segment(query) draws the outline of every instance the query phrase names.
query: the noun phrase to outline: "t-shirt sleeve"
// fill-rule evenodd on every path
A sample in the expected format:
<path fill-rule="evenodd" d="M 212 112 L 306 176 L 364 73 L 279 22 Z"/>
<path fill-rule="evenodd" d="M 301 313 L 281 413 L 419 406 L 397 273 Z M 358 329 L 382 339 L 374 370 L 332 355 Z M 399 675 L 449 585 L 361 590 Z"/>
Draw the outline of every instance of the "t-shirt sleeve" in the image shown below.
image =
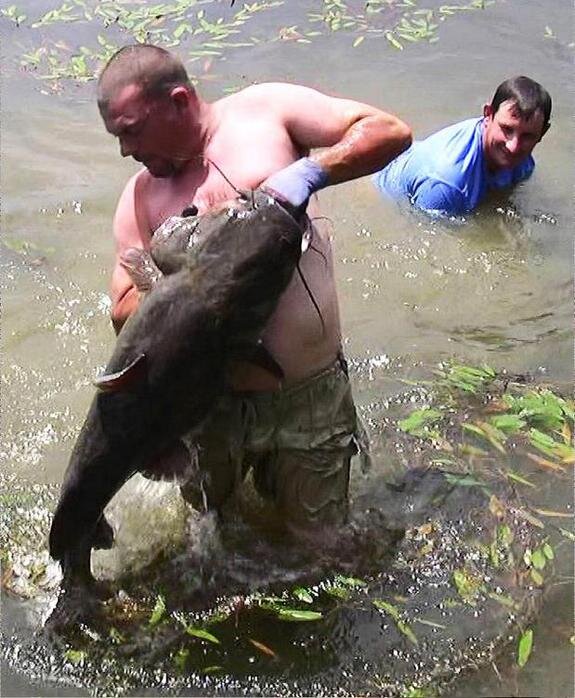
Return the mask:
<path fill-rule="evenodd" d="M 439 180 L 427 179 L 418 188 L 416 193 L 412 197 L 412 203 L 418 207 L 427 211 L 439 212 L 449 215 L 458 215 L 466 212 L 466 205 L 465 198 L 461 192 L 455 187 Z"/>

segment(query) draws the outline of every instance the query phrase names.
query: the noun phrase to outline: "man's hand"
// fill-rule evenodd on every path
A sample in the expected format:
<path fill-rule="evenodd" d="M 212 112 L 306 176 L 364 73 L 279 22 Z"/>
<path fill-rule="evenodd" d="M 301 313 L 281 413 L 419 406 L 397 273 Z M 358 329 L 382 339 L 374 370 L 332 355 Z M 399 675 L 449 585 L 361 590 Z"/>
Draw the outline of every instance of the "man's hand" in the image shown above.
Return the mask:
<path fill-rule="evenodd" d="M 328 184 L 328 176 L 322 167 L 309 158 L 305 157 L 298 160 L 267 178 L 261 185 L 261 188 L 269 192 L 275 197 L 288 203 L 297 209 L 303 208 L 312 194 Z"/>
<path fill-rule="evenodd" d="M 141 293 L 148 292 L 163 275 L 155 263 L 149 252 L 139 248 L 129 248 L 120 254 L 119 263 L 128 273 L 136 289 Z"/>

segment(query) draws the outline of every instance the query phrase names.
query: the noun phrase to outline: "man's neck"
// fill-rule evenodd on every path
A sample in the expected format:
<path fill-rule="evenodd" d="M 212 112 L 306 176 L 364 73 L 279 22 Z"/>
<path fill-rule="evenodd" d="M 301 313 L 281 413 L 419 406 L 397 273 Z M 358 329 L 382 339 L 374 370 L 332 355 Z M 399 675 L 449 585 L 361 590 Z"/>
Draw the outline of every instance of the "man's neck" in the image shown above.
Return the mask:
<path fill-rule="evenodd" d="M 202 157 L 206 152 L 217 128 L 217 122 L 215 110 L 211 103 L 205 102 L 196 97 L 196 105 L 195 114 L 192 118 L 191 131 L 193 135 L 193 152 Z"/>

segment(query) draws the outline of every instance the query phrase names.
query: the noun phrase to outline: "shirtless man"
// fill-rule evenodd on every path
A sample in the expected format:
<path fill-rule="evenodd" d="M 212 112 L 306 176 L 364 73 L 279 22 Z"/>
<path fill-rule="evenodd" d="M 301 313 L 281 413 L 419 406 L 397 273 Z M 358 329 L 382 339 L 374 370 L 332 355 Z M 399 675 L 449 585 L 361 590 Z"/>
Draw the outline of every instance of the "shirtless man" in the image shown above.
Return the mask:
<path fill-rule="evenodd" d="M 288 84 L 257 84 L 213 103 L 204 102 L 191 85 L 180 60 L 157 46 L 138 45 L 125 47 L 111 58 L 98 81 L 98 105 L 107 130 L 118 139 L 122 157 L 132 157 L 145 167 L 129 180 L 119 201 L 114 221 L 116 259 L 111 288 L 113 322 L 117 332 L 137 307 L 139 294 L 124 266 L 124 256 L 129 247 L 148 248 L 153 231 L 169 217 L 181 214 L 184 208 L 194 206 L 200 214 L 238 196 L 233 187 L 246 190 L 263 185 L 295 206 L 303 204 L 319 188 L 370 174 L 389 162 L 411 144 L 411 130 L 397 118 L 368 105 L 325 95 L 305 87 Z M 357 452 L 358 425 L 341 349 L 341 335 L 329 236 L 317 225 L 314 231 L 314 248 L 302 256 L 301 269 L 320 309 L 322 322 L 299 276 L 295 274 L 262 336 L 264 346 L 283 371 L 283 381 L 257 365 L 243 362 L 234 367 L 230 381 L 231 389 L 205 424 L 197 441 L 202 490 L 210 506 L 221 507 L 251 466 L 258 491 L 274 502 L 290 527 L 295 530 L 339 522 L 345 518 L 350 457 Z M 182 490 L 196 504 L 201 496 L 194 482 Z M 311 148 L 324 148 L 310 155 Z"/>

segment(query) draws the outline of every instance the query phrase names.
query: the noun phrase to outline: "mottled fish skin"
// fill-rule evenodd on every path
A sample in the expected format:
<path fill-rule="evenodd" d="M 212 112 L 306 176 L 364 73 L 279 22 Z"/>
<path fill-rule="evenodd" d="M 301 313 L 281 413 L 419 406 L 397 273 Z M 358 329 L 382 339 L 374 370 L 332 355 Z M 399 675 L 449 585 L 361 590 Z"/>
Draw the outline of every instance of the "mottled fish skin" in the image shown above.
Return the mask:
<path fill-rule="evenodd" d="M 50 533 L 50 554 L 64 566 L 64 587 L 85 586 L 91 582 L 90 557 L 92 546 L 110 543 L 103 511 L 113 496 L 135 472 L 143 471 L 204 419 L 225 387 L 225 363 L 245 341 L 255 345 L 293 274 L 301 254 L 302 225 L 267 193 L 256 190 L 252 198 L 197 218 L 192 231 L 175 227 L 168 245 L 166 240 L 151 253 L 163 274 L 142 299 L 138 309 L 122 328 L 104 376 L 98 380 L 99 387 L 70 457 Z M 198 243 L 189 248 L 190 232 L 197 233 Z"/>

